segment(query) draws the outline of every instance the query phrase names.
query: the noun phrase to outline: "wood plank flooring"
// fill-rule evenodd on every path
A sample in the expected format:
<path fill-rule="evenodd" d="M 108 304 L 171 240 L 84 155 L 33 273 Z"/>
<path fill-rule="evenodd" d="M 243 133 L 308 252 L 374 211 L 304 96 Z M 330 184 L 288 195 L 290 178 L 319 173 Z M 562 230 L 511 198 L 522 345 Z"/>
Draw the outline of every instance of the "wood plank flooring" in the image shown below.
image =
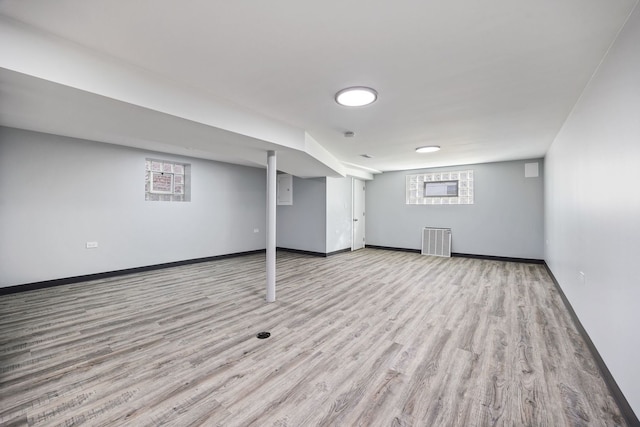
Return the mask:
<path fill-rule="evenodd" d="M 162 426 L 609 426 L 626 424 L 543 266 L 461 258 L 438 258 L 409 253 L 367 249 L 323 258 L 280 252 L 277 263 L 277 302 L 265 303 L 264 253 L 46 289 L 0 297 L 0 424 L 4 426 Z M 271 338 L 260 340 L 254 335 L 269 330 Z"/>

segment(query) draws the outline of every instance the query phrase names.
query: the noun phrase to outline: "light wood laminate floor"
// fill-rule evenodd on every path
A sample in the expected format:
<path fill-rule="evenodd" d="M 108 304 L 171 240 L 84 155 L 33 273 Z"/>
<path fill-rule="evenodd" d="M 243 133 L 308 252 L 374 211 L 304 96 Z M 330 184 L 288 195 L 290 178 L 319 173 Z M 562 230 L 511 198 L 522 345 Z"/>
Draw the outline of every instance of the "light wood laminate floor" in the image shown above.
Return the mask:
<path fill-rule="evenodd" d="M 277 303 L 265 303 L 264 253 L 63 286 L 0 297 L 0 424 L 6 426 L 159 426 L 315 426 L 608 426 L 625 424 L 590 355 L 543 266 L 461 258 L 438 258 L 409 253 L 367 249 L 322 258 L 279 252 L 277 267 L 278 282 Z M 261 341 L 254 336 L 260 331 L 271 331 L 272 337 Z"/>

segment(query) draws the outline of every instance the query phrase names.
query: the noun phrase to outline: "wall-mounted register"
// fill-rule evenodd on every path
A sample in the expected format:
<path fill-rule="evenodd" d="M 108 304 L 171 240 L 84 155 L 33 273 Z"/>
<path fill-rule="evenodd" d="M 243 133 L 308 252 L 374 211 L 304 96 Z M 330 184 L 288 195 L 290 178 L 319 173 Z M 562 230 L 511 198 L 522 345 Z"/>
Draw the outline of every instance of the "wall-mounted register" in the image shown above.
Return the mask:
<path fill-rule="evenodd" d="M 438 228 L 424 227 L 422 234 L 422 255 L 429 255 L 445 257 L 451 257 L 451 228 Z"/>

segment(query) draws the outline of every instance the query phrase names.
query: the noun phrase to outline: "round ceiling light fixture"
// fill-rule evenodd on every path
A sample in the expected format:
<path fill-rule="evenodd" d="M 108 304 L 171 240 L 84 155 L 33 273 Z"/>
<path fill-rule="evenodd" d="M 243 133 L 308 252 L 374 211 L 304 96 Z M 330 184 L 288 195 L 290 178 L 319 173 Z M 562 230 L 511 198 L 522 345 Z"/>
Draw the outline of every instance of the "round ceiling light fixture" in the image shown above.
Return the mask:
<path fill-rule="evenodd" d="M 335 95 L 335 99 L 338 104 L 351 107 L 356 107 L 368 105 L 376 101 L 378 93 L 374 89 L 366 87 L 350 87 L 341 90 Z"/>
<path fill-rule="evenodd" d="M 442 148 L 439 146 L 432 145 L 434 146 L 425 146 L 416 148 L 415 152 L 416 151 L 418 153 L 430 153 L 439 151 Z"/>

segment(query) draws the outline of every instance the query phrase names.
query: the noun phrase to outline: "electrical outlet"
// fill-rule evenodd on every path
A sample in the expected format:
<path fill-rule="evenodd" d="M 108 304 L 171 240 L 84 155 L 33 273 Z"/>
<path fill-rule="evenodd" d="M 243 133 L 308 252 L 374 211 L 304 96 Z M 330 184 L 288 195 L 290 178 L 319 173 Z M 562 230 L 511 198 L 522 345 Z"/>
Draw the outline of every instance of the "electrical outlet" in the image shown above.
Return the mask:
<path fill-rule="evenodd" d="M 96 241 L 92 242 L 86 242 L 86 249 L 91 249 L 98 248 L 98 242 L 94 242 Z"/>
<path fill-rule="evenodd" d="M 259 228 L 254 228 L 253 231 L 255 233 L 259 233 Z"/>
<path fill-rule="evenodd" d="M 584 272 L 580 271 L 578 274 L 578 280 L 579 284 L 584 285 L 586 284 L 586 277 Z"/>

